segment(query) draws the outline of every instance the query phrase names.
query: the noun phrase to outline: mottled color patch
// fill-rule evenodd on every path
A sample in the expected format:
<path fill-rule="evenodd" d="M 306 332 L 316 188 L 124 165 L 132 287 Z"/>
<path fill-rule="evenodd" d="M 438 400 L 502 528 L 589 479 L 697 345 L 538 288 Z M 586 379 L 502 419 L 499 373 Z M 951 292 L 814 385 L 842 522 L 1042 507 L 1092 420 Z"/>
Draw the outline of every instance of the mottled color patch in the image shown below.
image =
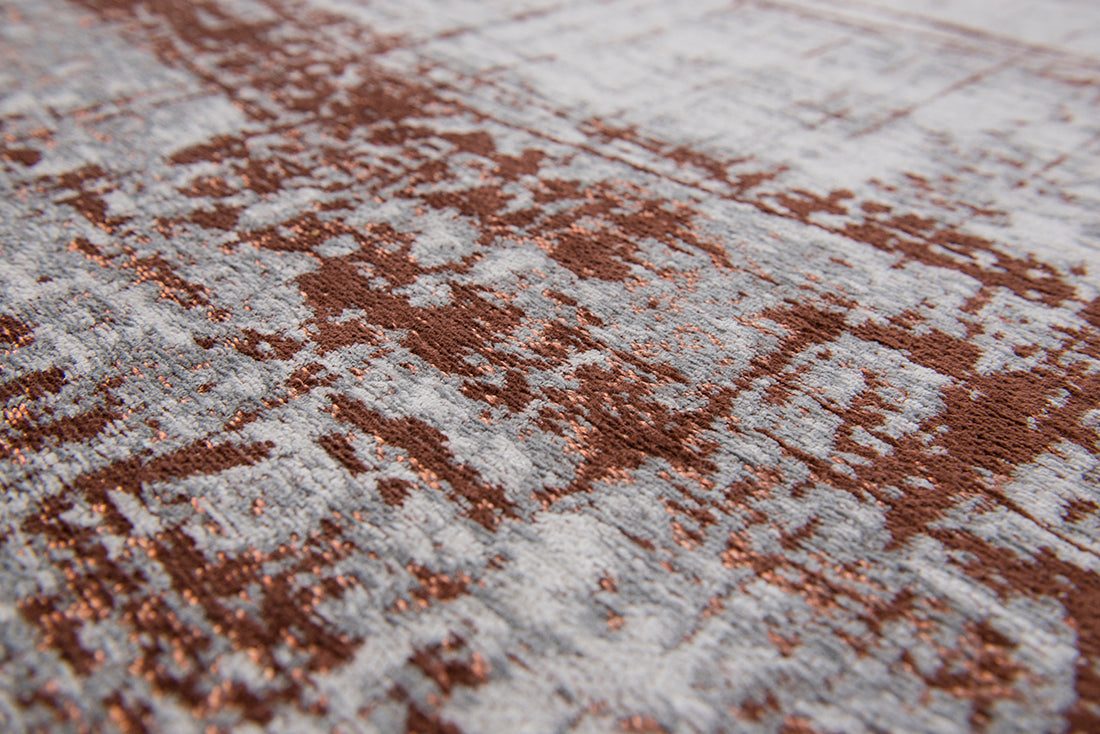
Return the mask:
<path fill-rule="evenodd" d="M 0 14 L 0 723 L 2 731 L 357 732 L 605 731 L 654 732 L 1100 731 L 1100 117 L 1100 11 L 1086 3 L 787 0 L 776 2 L 212 0 L 6 0 Z"/>

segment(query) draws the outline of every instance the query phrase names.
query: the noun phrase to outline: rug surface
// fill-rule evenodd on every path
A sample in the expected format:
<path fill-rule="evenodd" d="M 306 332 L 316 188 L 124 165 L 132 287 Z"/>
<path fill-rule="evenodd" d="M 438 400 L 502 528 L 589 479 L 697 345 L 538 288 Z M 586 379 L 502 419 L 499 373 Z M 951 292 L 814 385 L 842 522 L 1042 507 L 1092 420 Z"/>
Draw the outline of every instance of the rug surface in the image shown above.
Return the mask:
<path fill-rule="evenodd" d="M 10 732 L 802 732 L 1100 732 L 1100 4 L 1085 2 L 840 0 L 0 0 L 0 729 Z"/>

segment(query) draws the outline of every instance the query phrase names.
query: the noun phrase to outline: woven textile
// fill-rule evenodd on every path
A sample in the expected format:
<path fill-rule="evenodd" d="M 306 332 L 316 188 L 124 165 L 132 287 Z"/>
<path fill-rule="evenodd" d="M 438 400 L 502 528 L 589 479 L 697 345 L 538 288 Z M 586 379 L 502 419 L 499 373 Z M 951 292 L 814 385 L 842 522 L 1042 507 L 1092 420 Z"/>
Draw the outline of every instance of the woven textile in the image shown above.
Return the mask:
<path fill-rule="evenodd" d="M 804 732 L 1100 732 L 1100 5 L 1078 0 L 849 0 L 0 0 L 0 729 L 12 732 Z"/>

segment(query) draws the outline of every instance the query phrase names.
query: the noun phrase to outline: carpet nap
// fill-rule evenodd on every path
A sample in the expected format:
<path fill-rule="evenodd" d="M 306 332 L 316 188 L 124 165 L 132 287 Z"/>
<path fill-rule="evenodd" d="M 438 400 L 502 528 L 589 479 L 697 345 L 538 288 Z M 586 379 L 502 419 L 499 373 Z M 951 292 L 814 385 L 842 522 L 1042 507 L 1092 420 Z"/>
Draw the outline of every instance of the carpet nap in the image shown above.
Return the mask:
<path fill-rule="evenodd" d="M 1 0 L 0 30 L 0 730 L 15 732 L 809 732 L 1100 732 L 1100 6 L 1084 2 L 839 0 L 448 0 Z"/>

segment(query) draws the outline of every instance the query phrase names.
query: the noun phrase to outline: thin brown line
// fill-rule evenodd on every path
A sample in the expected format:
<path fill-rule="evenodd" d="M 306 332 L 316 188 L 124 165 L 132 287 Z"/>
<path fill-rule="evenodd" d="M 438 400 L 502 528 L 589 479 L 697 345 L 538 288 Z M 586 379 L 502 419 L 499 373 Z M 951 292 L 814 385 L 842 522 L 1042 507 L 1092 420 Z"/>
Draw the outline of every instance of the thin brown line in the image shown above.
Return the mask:
<path fill-rule="evenodd" d="M 769 7 L 807 17 L 812 17 L 845 26 L 886 36 L 896 36 L 899 30 L 914 32 L 924 35 L 968 42 L 976 49 L 980 49 L 982 43 L 1017 52 L 1025 52 L 1051 56 L 1095 70 L 1100 71 L 1100 59 L 1083 54 L 1034 43 L 916 14 L 873 6 L 873 11 L 895 16 L 896 20 L 882 19 L 853 15 L 838 8 L 835 0 L 814 0 L 814 4 L 804 4 L 787 0 L 753 0 L 759 7 Z M 832 6 L 829 10 L 821 7 L 815 3 L 826 3 Z M 859 0 L 851 0 L 850 4 L 855 4 Z M 868 3 L 859 3 L 867 7 Z"/>

